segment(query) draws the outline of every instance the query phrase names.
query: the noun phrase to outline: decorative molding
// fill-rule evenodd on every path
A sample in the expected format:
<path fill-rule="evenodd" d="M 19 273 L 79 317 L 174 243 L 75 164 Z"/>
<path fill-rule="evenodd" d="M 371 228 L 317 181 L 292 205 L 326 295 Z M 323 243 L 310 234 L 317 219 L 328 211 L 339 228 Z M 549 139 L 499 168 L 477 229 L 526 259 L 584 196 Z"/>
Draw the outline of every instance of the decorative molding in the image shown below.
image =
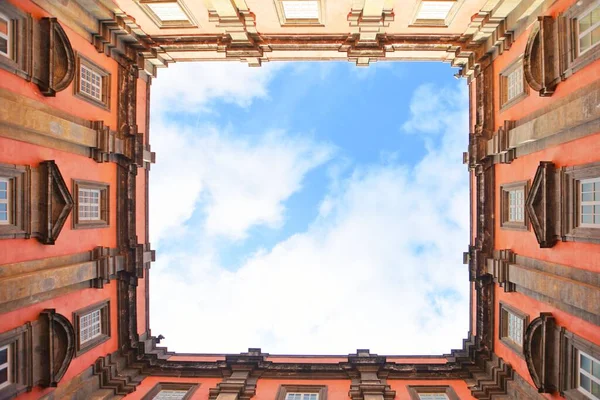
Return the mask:
<path fill-rule="evenodd" d="M 525 203 L 525 208 L 531 222 L 537 240 L 541 248 L 548 248 L 553 247 L 556 241 L 555 230 L 555 219 L 556 213 L 555 209 L 556 205 L 554 199 L 555 190 L 554 183 L 554 163 L 546 161 L 541 161 L 538 167 Z"/>
<path fill-rule="evenodd" d="M 551 313 L 541 313 L 540 316 L 531 321 L 526 331 L 524 341 L 523 349 L 528 369 L 534 384 L 540 393 L 554 393 L 558 388 L 558 366 L 559 360 L 555 352 L 555 320 Z"/>
<path fill-rule="evenodd" d="M 386 362 L 386 357 L 370 354 L 369 349 L 358 349 L 356 353 L 348 355 L 348 362 L 344 367 L 353 370 L 349 374 L 352 379 L 349 394 L 350 400 L 394 400 L 396 393 L 387 383 L 385 376 L 381 377 L 378 375 L 383 374 L 382 370 Z"/>
<path fill-rule="evenodd" d="M 532 89 L 539 92 L 539 95 L 544 97 L 551 96 L 554 92 L 556 87 L 561 80 L 559 57 L 560 52 L 559 47 L 558 25 L 555 19 L 550 16 L 539 16 L 537 22 L 531 30 L 526 46 L 524 56 L 524 70 L 525 80 Z"/>
<path fill-rule="evenodd" d="M 504 292 L 515 292 L 515 284 L 510 282 L 509 271 L 509 265 L 515 262 L 516 255 L 509 249 L 504 249 L 502 250 L 494 250 L 494 258 L 487 258 L 487 272 L 493 276 L 495 282 L 504 289 Z"/>
<path fill-rule="evenodd" d="M 74 205 L 73 199 L 61 174 L 59 169 L 54 160 L 43 161 L 39 165 L 41 179 L 40 186 L 41 221 L 43 221 L 38 239 L 42 244 L 53 245 L 57 239 Z"/>
<path fill-rule="evenodd" d="M 40 313 L 40 319 L 44 322 L 47 332 L 44 336 L 49 347 L 46 353 L 48 357 L 47 363 L 42 363 L 48 368 L 47 375 L 42 382 L 42 386 L 56 387 L 66 372 L 74 356 L 75 346 L 75 335 L 73 326 L 66 317 L 58 313 L 53 309 L 46 309 Z"/>
<path fill-rule="evenodd" d="M 55 96 L 57 92 L 64 90 L 70 85 L 75 75 L 75 56 L 68 37 L 61 26 L 57 18 L 42 18 L 40 22 L 40 48 L 39 55 L 40 73 L 37 83 L 43 96 Z"/>

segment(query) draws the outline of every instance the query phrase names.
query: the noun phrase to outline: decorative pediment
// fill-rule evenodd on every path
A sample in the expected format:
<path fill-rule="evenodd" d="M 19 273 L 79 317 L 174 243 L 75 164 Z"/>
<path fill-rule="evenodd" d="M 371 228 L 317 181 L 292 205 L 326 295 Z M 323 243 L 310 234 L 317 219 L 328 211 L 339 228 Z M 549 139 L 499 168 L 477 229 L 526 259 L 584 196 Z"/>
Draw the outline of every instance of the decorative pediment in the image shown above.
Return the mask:
<path fill-rule="evenodd" d="M 532 29 L 527 42 L 524 54 L 524 73 L 526 81 L 532 89 L 538 91 L 541 96 L 551 96 L 561 79 L 560 74 L 558 43 L 558 29 L 556 21 L 551 16 L 540 16 Z"/>
<path fill-rule="evenodd" d="M 40 223 L 40 235 L 39 240 L 45 244 L 54 244 L 61 231 L 66 220 L 74 205 L 74 201 L 56 164 L 53 160 L 40 162 L 40 214 L 41 218 Z"/>
<path fill-rule="evenodd" d="M 39 58 L 40 75 L 38 78 L 38 85 L 43 95 L 48 96 L 55 96 L 56 92 L 62 91 L 68 87 L 74 78 L 75 70 L 75 56 L 69 40 L 66 34 L 56 18 L 43 18 L 40 23 L 40 60 Z"/>
<path fill-rule="evenodd" d="M 60 314 L 56 313 L 54 309 L 47 309 L 41 312 L 40 318 L 43 324 L 45 332 L 43 333 L 48 335 L 46 340 L 42 341 L 49 347 L 43 353 L 49 358 L 42 361 L 41 365 L 44 370 L 40 372 L 42 377 L 41 384 L 44 386 L 56 387 L 66 372 L 74 355 L 75 343 L 75 335 L 73 327 L 67 318 Z"/>
<path fill-rule="evenodd" d="M 533 228 L 537 240 L 541 248 L 550 248 L 555 244 L 556 240 L 554 232 L 554 225 L 555 199 L 553 198 L 554 188 L 554 172 L 555 168 L 553 162 L 541 161 L 538 167 L 530 190 L 527 197 L 525 207 Z"/>
<path fill-rule="evenodd" d="M 525 334 L 523 350 L 530 375 L 536 387 L 540 393 L 551 393 L 557 390 L 556 370 L 558 359 L 556 359 L 555 354 L 559 354 L 555 351 L 556 344 L 555 339 L 555 320 L 551 313 L 541 313 L 539 317 L 533 320 L 528 326 Z"/>

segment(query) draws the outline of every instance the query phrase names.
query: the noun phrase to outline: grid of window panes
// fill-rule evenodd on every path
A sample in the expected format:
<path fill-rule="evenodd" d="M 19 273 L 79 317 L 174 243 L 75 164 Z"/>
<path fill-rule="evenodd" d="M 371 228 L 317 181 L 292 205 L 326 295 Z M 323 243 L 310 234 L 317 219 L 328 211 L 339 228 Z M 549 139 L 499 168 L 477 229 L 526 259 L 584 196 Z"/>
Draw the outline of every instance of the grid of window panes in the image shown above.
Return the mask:
<path fill-rule="evenodd" d="M 579 361 L 578 376 L 578 389 L 592 399 L 596 399 L 600 400 L 600 361 L 583 352 L 579 352 L 579 356 L 578 363 Z"/>
<path fill-rule="evenodd" d="M 519 317 L 508 311 L 507 311 L 507 334 L 508 338 L 516 344 L 522 347 L 523 341 L 523 330 L 524 328 L 523 323 L 523 319 Z"/>
<path fill-rule="evenodd" d="M 445 20 L 454 4 L 454 2 L 450 1 L 422 1 L 417 17 L 418 20 Z"/>
<path fill-rule="evenodd" d="M 510 190 L 508 193 L 509 204 L 508 205 L 508 221 L 515 222 L 520 222 L 524 221 L 524 189 L 517 189 L 515 190 Z"/>
<path fill-rule="evenodd" d="M 422 400 L 448 400 L 447 394 L 443 393 L 419 393 L 419 398 Z"/>
<path fill-rule="evenodd" d="M 594 5 L 577 19 L 578 31 L 579 55 L 584 53 L 599 43 L 600 43 L 600 2 L 596 2 Z"/>
<path fill-rule="evenodd" d="M 102 76 L 85 65 L 82 64 L 80 67 L 80 92 L 81 92 L 97 100 L 102 101 Z"/>
<path fill-rule="evenodd" d="M 188 21 L 188 17 L 178 3 L 174 2 L 164 3 L 147 3 L 147 5 L 156 15 L 161 21 Z"/>
<path fill-rule="evenodd" d="M 282 1 L 283 11 L 284 9 L 284 14 L 287 19 L 319 19 L 319 5 L 318 1 L 300 1 L 294 0 L 292 1 Z"/>
<path fill-rule="evenodd" d="M 100 220 L 100 190 L 94 189 L 90 189 L 80 188 L 78 195 L 78 216 L 79 220 L 87 221 Z"/>
<path fill-rule="evenodd" d="M 155 396 L 154 396 L 153 400 L 179 400 L 183 399 L 186 394 L 187 394 L 188 390 L 162 390 Z"/>
<path fill-rule="evenodd" d="M 80 343 L 84 343 L 100 335 L 102 331 L 101 310 L 95 310 L 91 312 L 80 317 L 79 325 L 80 327 Z"/>
<path fill-rule="evenodd" d="M 583 226 L 600 227 L 600 178 L 582 180 L 580 183 L 580 224 Z"/>
<path fill-rule="evenodd" d="M 507 80 L 507 101 L 511 101 L 523 93 L 524 90 L 523 85 L 523 68 L 520 66 L 508 74 L 506 78 Z"/>
<path fill-rule="evenodd" d="M 10 223 L 10 183 L 8 179 L 0 178 L 0 224 L 6 224 Z"/>
<path fill-rule="evenodd" d="M 0 346 L 0 389 L 6 387 L 12 383 L 11 378 L 11 345 Z"/>
<path fill-rule="evenodd" d="M 288 393 L 286 395 L 286 399 L 284 400 L 318 400 L 318 393 Z"/>
<path fill-rule="evenodd" d="M 11 24 L 10 19 L 6 16 L 0 12 L 0 54 L 5 56 L 10 57 L 10 32 Z"/>

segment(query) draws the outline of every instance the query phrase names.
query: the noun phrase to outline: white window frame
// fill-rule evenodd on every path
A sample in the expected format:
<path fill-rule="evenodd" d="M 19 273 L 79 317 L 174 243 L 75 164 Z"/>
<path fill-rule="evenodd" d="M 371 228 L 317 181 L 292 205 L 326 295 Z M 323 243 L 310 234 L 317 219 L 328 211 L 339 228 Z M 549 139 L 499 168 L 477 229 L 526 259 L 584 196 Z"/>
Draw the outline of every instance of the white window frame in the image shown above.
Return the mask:
<path fill-rule="evenodd" d="M 523 188 L 516 188 L 508 191 L 508 211 L 507 215 L 508 217 L 508 222 L 517 222 L 521 223 L 525 221 L 525 192 Z M 517 194 L 520 193 L 520 196 Z"/>
<path fill-rule="evenodd" d="M 153 400 L 180 400 L 184 398 L 189 391 L 190 390 L 178 389 L 161 389 L 153 398 Z"/>
<path fill-rule="evenodd" d="M 148 7 L 156 16 L 161 22 L 190 22 L 188 17 L 183 7 L 176 0 L 171 2 L 152 2 L 146 3 Z M 165 6 L 176 6 L 180 15 L 174 19 L 170 18 L 164 14 L 161 16 L 160 12 L 161 12 L 160 8 Z M 156 8 L 154 8 L 158 6 L 158 13 Z"/>
<path fill-rule="evenodd" d="M 285 400 L 319 400 L 319 393 L 315 392 L 287 392 L 286 395 Z M 299 394 L 300 398 L 296 398 Z"/>
<path fill-rule="evenodd" d="M 285 20 L 320 20 L 320 5 L 318 0 L 281 0 L 282 8 Z M 293 3 L 296 5 L 300 5 L 307 4 L 305 5 L 314 4 L 315 9 L 309 11 L 314 11 L 317 13 L 313 15 L 298 15 L 290 14 L 289 16 L 286 10 L 286 5 L 292 5 L 289 3 Z M 294 11 L 298 12 L 300 10 L 293 10 L 287 9 L 291 12 Z"/>
<path fill-rule="evenodd" d="M 524 66 L 520 65 L 509 73 L 506 77 L 507 103 L 515 99 L 521 95 L 524 91 L 524 86 L 523 67 Z"/>
<path fill-rule="evenodd" d="M 595 377 L 590 373 L 581 368 L 581 357 L 582 355 L 591 360 L 592 366 L 594 362 L 600 366 L 600 361 L 596 359 L 588 354 L 578 349 L 577 356 L 577 369 L 576 373 L 577 379 L 577 389 L 582 393 L 591 399 L 600 400 L 600 398 L 587 391 L 587 390 L 581 387 L 580 382 L 580 378 L 581 374 L 589 378 L 591 382 L 594 382 L 600 385 L 600 378 Z"/>
<path fill-rule="evenodd" d="M 6 382 L 0 383 L 0 389 L 2 389 L 9 386 L 13 384 L 12 377 L 12 344 L 7 344 L 9 345 L 0 346 L 0 350 L 2 350 L 6 349 L 7 351 L 7 362 L 2 364 L 0 364 L 0 370 L 2 370 L 6 369 L 7 371 L 7 380 Z"/>
<path fill-rule="evenodd" d="M 102 102 L 103 96 L 103 76 L 97 72 L 93 69 L 83 63 L 80 63 L 79 80 L 79 91 L 84 95 L 92 99 L 97 101 Z M 98 98 L 91 93 L 85 90 L 84 91 L 85 83 L 96 89 L 98 93 Z M 95 84 L 92 80 L 84 79 L 84 71 L 86 71 L 93 77 L 97 78 L 99 83 Z"/>
<path fill-rule="evenodd" d="M 509 310 L 505 309 L 507 313 L 507 322 L 506 320 L 507 328 L 507 336 L 505 336 L 521 348 L 523 346 L 524 326 L 524 320 L 520 317 Z"/>
<path fill-rule="evenodd" d="M 589 206 L 593 207 L 592 216 L 592 220 L 595 221 L 596 214 L 595 209 L 596 206 L 600 207 L 600 200 L 584 201 L 582 197 L 583 197 L 583 185 L 592 183 L 593 184 L 600 184 L 600 177 L 596 178 L 586 179 L 579 180 L 577 211 L 578 209 L 578 224 L 580 227 L 593 228 L 600 229 L 600 224 L 596 224 L 595 222 L 589 223 L 584 223 L 582 220 L 583 216 L 582 207 L 585 206 Z M 595 199 L 595 188 L 592 192 Z"/>
<path fill-rule="evenodd" d="M 418 393 L 419 397 L 419 399 L 424 400 L 447 400 L 449 399 L 446 393 Z"/>
<path fill-rule="evenodd" d="M 0 225 L 9 225 L 12 223 L 11 219 L 12 207 L 11 200 L 12 196 L 11 185 L 11 180 L 7 178 L 0 177 L 0 182 L 5 182 L 7 185 L 7 198 L 5 199 L 0 199 L 0 204 L 6 204 L 7 206 L 7 219 L 5 220 L 0 220 Z"/>
<path fill-rule="evenodd" d="M 576 46 L 577 44 L 577 55 L 580 56 L 584 54 L 600 44 L 600 42 L 595 44 L 591 44 L 588 48 L 582 51 L 581 52 L 580 43 L 581 38 L 587 35 L 592 33 L 594 29 L 600 27 L 600 21 L 595 24 L 590 26 L 589 28 L 582 32 L 579 31 L 579 21 L 591 13 L 596 9 L 600 7 L 600 1 L 597 1 L 590 7 L 582 13 L 577 17 L 577 41 Z"/>
<path fill-rule="evenodd" d="M 101 221 L 101 207 L 102 195 L 101 190 L 97 189 L 85 188 L 78 188 L 78 219 L 81 221 Z M 91 194 L 97 194 L 98 203 L 87 202 L 81 200 L 81 193 L 88 193 L 88 197 L 87 195 L 86 198 L 92 198 Z M 82 216 L 83 210 L 81 208 L 85 206 L 89 207 L 95 207 L 98 209 L 96 210 L 89 209 L 88 213 L 91 213 L 92 211 L 97 211 L 97 217 L 87 216 Z"/>
<path fill-rule="evenodd" d="M 81 316 L 79 320 L 79 332 L 80 344 L 86 343 L 97 337 L 102 335 L 102 309 L 97 309 L 92 311 Z M 85 334 L 86 328 L 90 334 Z M 97 316 L 97 319 L 94 318 Z"/>
<path fill-rule="evenodd" d="M 455 1 L 449 0 L 422 0 L 419 5 L 416 15 L 416 20 L 427 21 L 429 20 L 434 21 L 446 21 L 452 10 L 455 4 Z M 432 4 L 433 3 L 442 3 L 447 4 L 450 6 L 447 11 L 443 16 L 436 18 L 425 18 L 421 16 L 422 10 L 426 3 Z"/>
<path fill-rule="evenodd" d="M 0 31 L 0 37 L 6 39 L 7 41 L 7 53 L 0 51 L 0 55 L 2 55 L 6 57 L 11 58 L 12 56 L 11 48 L 12 48 L 11 32 L 12 28 L 12 20 L 7 16 L 3 13 L 0 12 L 0 18 L 6 20 L 7 22 L 7 34 L 1 33 Z"/>

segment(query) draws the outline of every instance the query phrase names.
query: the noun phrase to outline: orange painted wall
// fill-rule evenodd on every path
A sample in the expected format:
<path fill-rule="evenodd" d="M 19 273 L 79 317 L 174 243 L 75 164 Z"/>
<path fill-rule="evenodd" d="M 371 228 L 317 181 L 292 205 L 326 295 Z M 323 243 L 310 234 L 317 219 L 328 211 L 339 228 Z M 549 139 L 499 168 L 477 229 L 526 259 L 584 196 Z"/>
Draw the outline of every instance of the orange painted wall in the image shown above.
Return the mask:
<path fill-rule="evenodd" d="M 59 386 L 65 384 L 71 379 L 92 365 L 97 358 L 117 350 L 118 345 L 117 316 L 117 286 L 115 282 L 111 282 L 102 289 L 96 289 L 92 288 L 62 296 L 27 307 L 3 314 L 0 319 L 0 333 L 19 327 L 28 322 L 37 320 L 40 312 L 47 308 L 54 308 L 59 313 L 63 315 L 73 323 L 72 312 L 82 308 L 106 300 L 110 300 L 111 337 L 110 339 L 85 353 L 73 359 Z M 37 385 L 31 393 L 27 393 L 19 397 L 19 399 L 37 399 L 42 395 L 50 392 L 55 389 L 42 389 Z"/>
<path fill-rule="evenodd" d="M 597 345 L 600 345 L 600 330 L 594 325 L 563 311 L 519 293 L 514 292 L 510 293 L 505 293 L 503 289 L 496 285 L 495 288 L 495 297 L 497 300 L 495 307 L 495 315 L 499 315 L 499 302 L 503 302 L 524 313 L 529 315 L 530 321 L 539 316 L 540 312 L 551 312 L 556 320 L 557 325 L 565 327 L 570 331 L 575 333 L 579 336 Z M 494 338 L 495 353 L 505 361 L 512 365 L 516 372 L 520 375 L 533 386 L 533 382 L 530 377 L 525 360 L 518 355 L 511 349 L 503 344 L 498 338 L 499 334 L 499 323 L 495 323 L 495 329 Z M 561 398 L 563 397 L 546 395 L 549 398 Z"/>
<path fill-rule="evenodd" d="M 73 49 L 86 57 L 109 72 L 111 76 L 111 99 L 110 110 L 108 111 L 78 98 L 73 95 L 73 83 L 66 89 L 57 93 L 55 97 L 46 97 L 40 94 L 37 85 L 26 81 L 22 78 L 7 71 L 0 69 L 0 86 L 28 97 L 79 117 L 94 121 L 101 120 L 113 129 L 117 129 L 117 91 L 118 65 L 116 61 L 103 54 L 98 52 L 90 42 L 90 38 L 80 36 L 63 24 L 61 24 L 68 37 Z M 30 13 L 34 19 L 51 16 L 29 0 L 8 0 L 19 8 Z"/>
<path fill-rule="evenodd" d="M 209 389 L 218 386 L 216 385 L 223 380 L 219 378 L 190 378 L 172 377 L 150 376 L 143 380 L 141 384 L 136 389 L 136 391 L 124 397 L 126 400 L 139 400 L 147 393 L 158 383 L 162 382 L 185 383 L 193 383 L 200 385 L 190 398 L 192 400 L 204 400 L 208 399 L 209 393 Z"/>
<path fill-rule="evenodd" d="M 109 193 L 110 224 L 108 228 L 72 230 L 72 213 L 68 218 L 57 240 L 55 245 L 43 245 L 35 239 L 13 239 L 0 241 L 0 264 L 31 260 L 88 251 L 97 246 L 116 247 L 116 165 L 112 163 L 97 163 L 92 159 L 69 153 L 34 145 L 5 138 L 0 138 L 0 162 L 37 167 L 42 160 L 55 160 L 71 193 L 72 190 L 72 179 L 82 179 L 103 182 L 110 184 Z"/>
<path fill-rule="evenodd" d="M 591 63 L 568 78 L 564 81 L 558 84 L 554 94 L 550 97 L 540 97 L 538 92 L 530 90 L 528 97 L 518 102 L 509 108 L 500 112 L 499 83 L 499 74 L 515 60 L 523 55 L 531 27 L 531 26 L 514 41 L 509 50 L 505 51 L 495 59 L 493 65 L 495 78 L 494 83 L 495 125 L 497 130 L 502 125 L 504 120 L 518 120 L 525 117 L 529 114 L 558 100 L 600 78 L 600 60 Z M 556 17 L 561 12 L 563 12 L 576 2 L 575 0 L 559 0 L 544 14 Z"/>
<path fill-rule="evenodd" d="M 558 242 L 554 247 L 547 249 L 540 248 L 536 240 L 533 230 L 523 231 L 501 230 L 499 218 L 495 219 L 495 249 L 512 249 L 516 254 L 582 269 L 600 272 L 600 246 L 595 244 L 575 242 Z M 540 161 L 553 161 L 558 169 L 563 166 L 571 166 L 600 161 L 600 133 L 570 142 L 515 159 L 511 164 L 496 164 L 496 194 L 500 193 L 500 184 L 524 180 L 532 180 Z M 495 214 L 500 216 L 500 206 L 498 200 L 495 205 Z"/>

